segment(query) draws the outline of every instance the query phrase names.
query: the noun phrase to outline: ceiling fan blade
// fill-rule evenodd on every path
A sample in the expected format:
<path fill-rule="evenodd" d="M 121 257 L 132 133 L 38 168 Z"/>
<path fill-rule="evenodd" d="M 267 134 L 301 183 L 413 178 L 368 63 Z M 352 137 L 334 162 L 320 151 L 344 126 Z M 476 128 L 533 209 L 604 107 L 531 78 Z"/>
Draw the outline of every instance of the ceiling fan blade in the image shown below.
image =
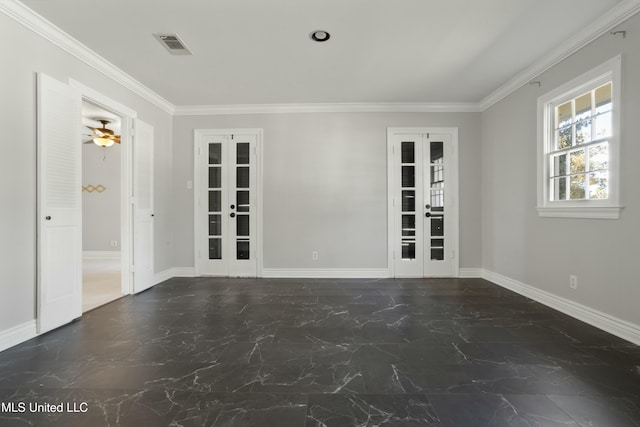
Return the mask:
<path fill-rule="evenodd" d="M 88 144 L 93 143 L 93 140 L 90 139 L 90 140 L 83 141 L 83 144 Z"/>
<path fill-rule="evenodd" d="M 104 137 L 105 135 L 105 133 L 99 128 L 95 128 L 88 126 L 86 126 L 87 128 L 91 130 L 93 134 L 99 137 Z"/>
<path fill-rule="evenodd" d="M 121 144 L 121 140 L 120 135 L 116 135 L 111 138 L 112 139 L 113 139 L 115 143 Z"/>

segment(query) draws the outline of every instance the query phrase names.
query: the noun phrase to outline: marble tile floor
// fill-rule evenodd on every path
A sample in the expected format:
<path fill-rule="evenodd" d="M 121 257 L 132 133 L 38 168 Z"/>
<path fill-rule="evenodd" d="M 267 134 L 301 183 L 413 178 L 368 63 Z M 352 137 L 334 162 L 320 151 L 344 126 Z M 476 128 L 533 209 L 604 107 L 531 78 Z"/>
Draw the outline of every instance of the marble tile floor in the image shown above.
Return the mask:
<path fill-rule="evenodd" d="M 259 427 L 426 426 L 598 426 L 607 427 L 640 426 L 640 348 L 481 279 L 351 280 L 175 278 L 136 296 L 126 297 L 85 314 L 81 320 L 0 353 L 0 426 L 255 426 Z M 64 405 L 61 412 L 40 412 L 37 404 Z"/>

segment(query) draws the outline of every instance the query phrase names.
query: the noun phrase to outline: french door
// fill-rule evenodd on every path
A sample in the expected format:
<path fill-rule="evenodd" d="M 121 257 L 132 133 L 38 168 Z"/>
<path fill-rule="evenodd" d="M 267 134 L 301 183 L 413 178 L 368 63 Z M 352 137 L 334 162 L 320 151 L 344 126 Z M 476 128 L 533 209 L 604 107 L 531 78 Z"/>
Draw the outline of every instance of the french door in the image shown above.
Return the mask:
<path fill-rule="evenodd" d="M 453 129 L 436 129 L 440 132 L 428 132 L 408 129 L 403 131 L 398 129 L 389 129 L 390 219 L 389 237 L 393 275 L 397 277 L 425 277 L 429 276 L 450 277 L 457 275 L 457 210 L 455 202 L 457 195 L 457 163 L 455 146 L 457 142 L 457 132 Z"/>
<path fill-rule="evenodd" d="M 253 277 L 257 276 L 258 240 L 258 163 L 257 159 L 259 132 L 250 130 L 224 131 L 197 130 L 196 135 L 196 217 L 195 237 L 196 249 L 196 275 L 244 277 Z"/>

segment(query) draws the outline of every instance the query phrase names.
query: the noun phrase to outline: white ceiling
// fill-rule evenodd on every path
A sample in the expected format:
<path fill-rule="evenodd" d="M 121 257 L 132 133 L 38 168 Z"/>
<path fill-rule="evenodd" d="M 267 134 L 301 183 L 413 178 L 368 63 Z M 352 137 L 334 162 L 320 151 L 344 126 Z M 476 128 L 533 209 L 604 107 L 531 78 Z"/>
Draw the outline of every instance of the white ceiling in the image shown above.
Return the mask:
<path fill-rule="evenodd" d="M 294 0 L 109 0 L 22 0 L 24 4 L 175 105 L 209 105 L 297 103 L 478 102 L 600 17 L 622 0 Z M 153 37 L 153 33 L 177 33 L 193 52 L 193 56 L 173 56 Z M 312 43 L 308 34 L 318 28 L 332 33 L 327 43 Z"/>

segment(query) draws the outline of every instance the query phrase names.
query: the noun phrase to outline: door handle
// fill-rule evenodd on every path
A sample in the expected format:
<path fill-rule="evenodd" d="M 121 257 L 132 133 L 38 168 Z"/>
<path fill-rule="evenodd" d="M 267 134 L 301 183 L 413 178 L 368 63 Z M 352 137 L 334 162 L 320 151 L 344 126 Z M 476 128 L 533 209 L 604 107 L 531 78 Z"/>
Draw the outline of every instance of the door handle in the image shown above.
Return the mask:
<path fill-rule="evenodd" d="M 46 216 L 45 218 L 46 220 L 50 220 L 53 218 L 50 216 Z"/>
<path fill-rule="evenodd" d="M 232 218 L 236 216 L 235 213 L 231 212 L 233 213 L 230 213 L 230 217 L 232 217 Z"/>
<path fill-rule="evenodd" d="M 230 206 L 231 209 L 235 209 L 235 205 L 233 204 L 231 205 Z"/>
<path fill-rule="evenodd" d="M 429 212 L 428 211 L 425 215 L 425 217 L 431 217 L 431 213 Z"/>

